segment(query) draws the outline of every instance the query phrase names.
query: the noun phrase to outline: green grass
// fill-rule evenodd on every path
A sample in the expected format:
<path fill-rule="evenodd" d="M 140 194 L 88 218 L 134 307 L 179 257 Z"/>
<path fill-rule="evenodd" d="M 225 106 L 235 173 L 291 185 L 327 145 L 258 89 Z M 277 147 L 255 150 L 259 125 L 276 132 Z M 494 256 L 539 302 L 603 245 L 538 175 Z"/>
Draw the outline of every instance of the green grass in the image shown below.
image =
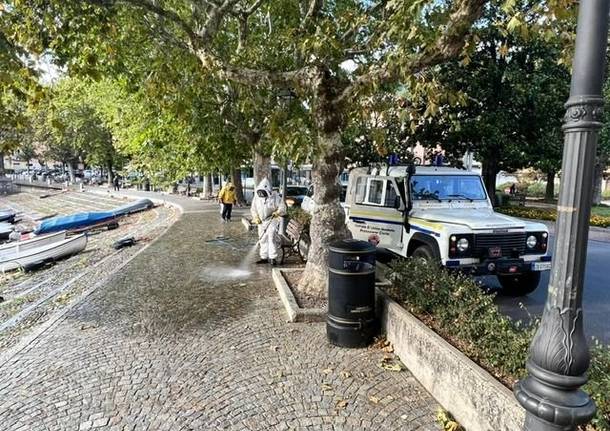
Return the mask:
<path fill-rule="evenodd" d="M 592 207 L 592 215 L 597 215 L 601 216 L 610 217 L 610 206 L 602 205 L 598 205 L 600 206 L 596 206 Z"/>

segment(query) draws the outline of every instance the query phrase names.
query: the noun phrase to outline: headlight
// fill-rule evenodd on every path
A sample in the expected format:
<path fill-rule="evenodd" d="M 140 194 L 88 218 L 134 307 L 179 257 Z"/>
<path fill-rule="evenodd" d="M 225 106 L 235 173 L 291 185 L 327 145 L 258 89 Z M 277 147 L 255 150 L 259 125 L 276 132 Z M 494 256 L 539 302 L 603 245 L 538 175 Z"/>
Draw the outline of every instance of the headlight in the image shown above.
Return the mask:
<path fill-rule="evenodd" d="M 536 236 L 535 235 L 531 235 L 527 237 L 526 244 L 529 249 L 533 249 L 537 246 L 538 240 Z"/>
<path fill-rule="evenodd" d="M 469 247 L 469 242 L 466 238 L 462 238 L 458 240 L 457 245 L 457 249 L 461 252 L 465 252 Z"/>

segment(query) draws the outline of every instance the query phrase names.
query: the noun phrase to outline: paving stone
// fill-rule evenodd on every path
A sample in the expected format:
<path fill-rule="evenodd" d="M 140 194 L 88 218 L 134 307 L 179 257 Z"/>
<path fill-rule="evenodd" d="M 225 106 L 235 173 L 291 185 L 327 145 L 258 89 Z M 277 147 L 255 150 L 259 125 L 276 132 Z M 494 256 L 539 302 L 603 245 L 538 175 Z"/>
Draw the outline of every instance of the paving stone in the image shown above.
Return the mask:
<path fill-rule="evenodd" d="M 387 372 L 377 368 L 384 352 L 370 349 L 343 349 L 327 344 L 324 324 L 288 324 L 267 268 L 251 265 L 248 279 L 222 278 L 239 265 L 256 239 L 247 236 L 239 222 L 223 225 L 218 221 L 217 206 L 202 204 L 202 211 L 183 214 L 164 236 L 139 255 L 105 284 L 71 310 L 57 323 L 0 368 L 0 401 L 10 407 L 0 409 L 0 421 L 3 431 L 23 429 L 82 430 L 177 430 L 398 429 L 439 430 L 434 413 L 438 405 L 407 372 Z M 374 405 L 369 402 L 368 394 L 391 395 L 389 401 Z M 320 387 L 323 382 L 331 383 L 332 391 L 323 392 Z M 208 242 L 220 235 L 228 239 L 226 243 Z M 341 399 L 349 402 L 341 411 L 336 405 Z M 354 378 L 341 378 L 340 371 L 349 371 Z M 330 367 L 335 371 L 328 377 L 320 372 Z M 80 329 L 84 325 L 96 328 L 87 332 Z M 405 414 L 413 423 L 401 419 Z"/>

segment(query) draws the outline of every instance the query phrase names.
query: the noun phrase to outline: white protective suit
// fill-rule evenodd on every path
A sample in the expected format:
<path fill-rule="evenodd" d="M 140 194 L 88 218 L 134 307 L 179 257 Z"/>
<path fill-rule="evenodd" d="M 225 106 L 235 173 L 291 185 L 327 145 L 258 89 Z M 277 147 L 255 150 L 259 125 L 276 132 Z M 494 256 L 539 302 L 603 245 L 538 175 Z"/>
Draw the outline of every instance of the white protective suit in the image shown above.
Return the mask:
<path fill-rule="evenodd" d="M 261 259 L 275 259 L 277 258 L 281 240 L 279 235 L 280 219 L 278 216 L 283 216 L 286 212 L 286 207 L 283 199 L 276 192 L 272 191 L 269 180 L 264 178 L 256 188 L 253 199 L 251 209 L 252 220 L 260 220 L 260 224 L 258 224 L 258 230 L 260 249 L 260 255 Z M 267 197 L 265 198 L 261 197 L 257 194 L 259 190 L 265 190 Z"/>

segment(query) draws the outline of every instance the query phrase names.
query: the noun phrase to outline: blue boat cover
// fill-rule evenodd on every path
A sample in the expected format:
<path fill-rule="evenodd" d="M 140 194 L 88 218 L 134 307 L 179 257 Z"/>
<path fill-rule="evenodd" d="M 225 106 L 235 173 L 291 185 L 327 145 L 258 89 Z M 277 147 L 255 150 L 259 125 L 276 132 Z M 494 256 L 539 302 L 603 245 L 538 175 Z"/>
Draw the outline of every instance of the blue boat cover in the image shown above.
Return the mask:
<path fill-rule="evenodd" d="M 142 200 L 122 206 L 110 211 L 88 212 L 78 213 L 70 215 L 54 217 L 41 222 L 34 232 L 36 235 L 66 230 L 78 229 L 97 224 L 152 207 L 153 205 L 149 199 L 142 199 Z"/>

